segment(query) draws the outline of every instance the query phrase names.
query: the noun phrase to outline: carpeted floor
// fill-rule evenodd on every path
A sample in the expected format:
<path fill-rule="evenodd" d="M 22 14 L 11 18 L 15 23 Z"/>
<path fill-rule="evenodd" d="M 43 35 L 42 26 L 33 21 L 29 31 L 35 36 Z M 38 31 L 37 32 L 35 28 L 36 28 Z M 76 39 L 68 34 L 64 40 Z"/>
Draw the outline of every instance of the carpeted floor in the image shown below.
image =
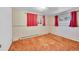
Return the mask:
<path fill-rule="evenodd" d="M 79 51 L 79 42 L 74 41 L 69 39 L 63 38 L 63 37 L 52 34 L 49 33 L 49 34 L 42 35 L 37 37 L 30 38 L 28 39 L 20 40 L 13 42 L 9 50 L 10 51 Z"/>

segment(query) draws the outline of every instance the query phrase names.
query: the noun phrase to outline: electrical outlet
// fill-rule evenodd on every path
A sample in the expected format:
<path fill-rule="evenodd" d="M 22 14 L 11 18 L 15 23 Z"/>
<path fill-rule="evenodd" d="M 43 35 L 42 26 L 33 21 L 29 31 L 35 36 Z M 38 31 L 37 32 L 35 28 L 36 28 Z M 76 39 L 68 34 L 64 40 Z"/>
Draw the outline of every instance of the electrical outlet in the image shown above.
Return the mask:
<path fill-rule="evenodd" d="M 0 43 L 0 47 L 1 49 L 1 45 Z"/>

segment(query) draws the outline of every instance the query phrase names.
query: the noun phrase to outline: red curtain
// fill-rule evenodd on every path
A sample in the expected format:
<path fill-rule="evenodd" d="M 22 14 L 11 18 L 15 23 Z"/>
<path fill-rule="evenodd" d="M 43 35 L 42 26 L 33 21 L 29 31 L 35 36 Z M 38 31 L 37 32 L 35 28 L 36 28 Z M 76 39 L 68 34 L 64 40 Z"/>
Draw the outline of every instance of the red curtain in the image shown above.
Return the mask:
<path fill-rule="evenodd" d="M 37 26 L 37 14 L 27 13 L 27 26 Z"/>
<path fill-rule="evenodd" d="M 58 26 L 58 16 L 55 16 L 55 26 Z"/>
<path fill-rule="evenodd" d="M 71 11 L 71 18 L 70 25 L 68 26 L 73 27 L 77 27 L 77 11 L 73 11 L 72 13 Z"/>
<path fill-rule="evenodd" d="M 43 16 L 43 26 L 45 26 L 46 25 L 45 20 L 45 16 Z"/>

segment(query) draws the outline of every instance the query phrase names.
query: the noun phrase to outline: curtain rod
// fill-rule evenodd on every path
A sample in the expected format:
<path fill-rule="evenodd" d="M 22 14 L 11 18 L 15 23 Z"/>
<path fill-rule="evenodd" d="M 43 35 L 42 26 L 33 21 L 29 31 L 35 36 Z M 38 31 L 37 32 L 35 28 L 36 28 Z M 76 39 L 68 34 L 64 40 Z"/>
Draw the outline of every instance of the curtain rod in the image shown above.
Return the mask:
<path fill-rule="evenodd" d="M 26 14 L 28 13 L 23 13 Z M 42 16 L 44 15 L 39 15 Z M 36 14 L 35 12 L 34 14 Z M 46 16 L 46 15 L 45 14 L 45 16 Z"/>
<path fill-rule="evenodd" d="M 56 14 L 58 15 L 63 14 L 65 12 L 67 14 L 66 12 L 69 12 L 69 10 L 65 11 L 62 12 Z M 75 10 L 78 12 L 79 12 L 79 10 Z"/>

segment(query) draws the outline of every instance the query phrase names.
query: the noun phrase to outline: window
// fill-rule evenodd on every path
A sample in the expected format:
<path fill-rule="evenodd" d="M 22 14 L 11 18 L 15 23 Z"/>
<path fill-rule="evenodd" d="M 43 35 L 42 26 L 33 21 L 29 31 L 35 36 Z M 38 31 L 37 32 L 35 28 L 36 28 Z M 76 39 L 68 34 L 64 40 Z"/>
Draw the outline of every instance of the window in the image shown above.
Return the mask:
<path fill-rule="evenodd" d="M 70 13 L 63 13 L 65 14 L 60 14 L 59 17 L 59 26 L 69 26 L 71 18 L 71 17 Z"/>
<path fill-rule="evenodd" d="M 37 14 L 27 13 L 27 26 L 37 26 Z"/>

